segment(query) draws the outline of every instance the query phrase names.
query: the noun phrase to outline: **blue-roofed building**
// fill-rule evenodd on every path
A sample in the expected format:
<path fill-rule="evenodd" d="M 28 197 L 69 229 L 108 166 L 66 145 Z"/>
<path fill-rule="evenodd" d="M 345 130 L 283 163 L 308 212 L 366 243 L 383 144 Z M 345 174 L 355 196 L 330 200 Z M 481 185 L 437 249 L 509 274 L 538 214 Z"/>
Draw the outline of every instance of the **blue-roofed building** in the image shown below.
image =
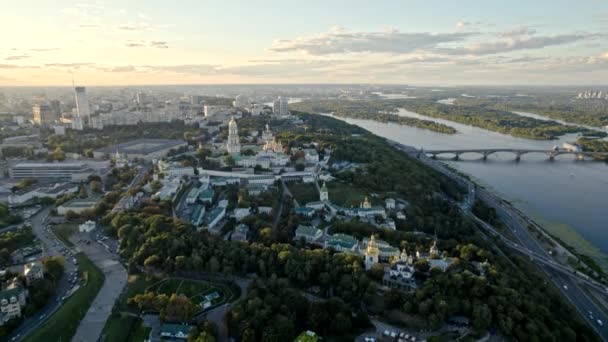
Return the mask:
<path fill-rule="evenodd" d="M 214 195 L 214 189 L 212 188 L 201 189 L 203 188 L 199 189 L 198 197 L 201 202 L 206 203 L 212 203 Z"/>
<path fill-rule="evenodd" d="M 339 233 L 330 236 L 325 242 L 325 248 L 333 248 L 337 251 L 342 252 L 355 252 L 357 248 L 358 244 L 358 240 L 352 236 L 344 234 Z"/>
<path fill-rule="evenodd" d="M 218 207 L 213 208 L 206 216 L 204 220 L 205 225 L 210 229 L 213 229 L 220 221 L 225 215 L 226 211 L 226 208 L 222 206 L 218 206 Z"/>
<path fill-rule="evenodd" d="M 198 204 L 194 206 L 193 207 L 192 213 L 190 217 L 191 224 L 195 226 L 196 227 L 200 226 L 203 222 L 203 219 L 206 211 L 204 206 L 199 204 Z"/>
<path fill-rule="evenodd" d="M 323 236 L 323 232 L 319 229 L 312 227 L 314 226 L 303 225 L 299 225 L 296 230 L 294 239 L 299 240 L 303 238 L 304 238 L 306 242 L 310 243 L 314 242 L 318 240 Z"/>
<path fill-rule="evenodd" d="M 311 217 L 314 215 L 315 211 L 313 208 L 306 207 L 304 206 L 299 206 L 301 207 L 296 207 L 294 210 L 297 215 L 303 215 L 301 216 Z"/>

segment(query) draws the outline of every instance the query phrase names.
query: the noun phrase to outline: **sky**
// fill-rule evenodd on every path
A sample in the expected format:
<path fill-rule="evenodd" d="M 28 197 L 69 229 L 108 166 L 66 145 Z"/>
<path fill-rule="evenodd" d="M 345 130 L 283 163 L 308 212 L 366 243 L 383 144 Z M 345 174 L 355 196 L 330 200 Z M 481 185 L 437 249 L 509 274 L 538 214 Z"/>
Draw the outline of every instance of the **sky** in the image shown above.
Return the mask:
<path fill-rule="evenodd" d="M 109 0 L 65 1 L 32 0 L 26 1 L 0 0 L 0 86 L 70 85 L 73 78 L 78 85 L 202 84 L 357 83 L 432 85 L 606 85 L 608 78 L 608 0 L 365 0 L 249 1 L 175 0 L 115 1 Z"/>

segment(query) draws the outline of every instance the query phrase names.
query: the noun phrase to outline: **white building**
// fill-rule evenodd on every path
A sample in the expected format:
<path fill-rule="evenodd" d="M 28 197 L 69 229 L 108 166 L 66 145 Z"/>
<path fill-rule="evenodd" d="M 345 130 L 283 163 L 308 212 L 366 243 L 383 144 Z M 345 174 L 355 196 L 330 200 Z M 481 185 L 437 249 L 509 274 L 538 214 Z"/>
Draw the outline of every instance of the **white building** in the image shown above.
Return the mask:
<path fill-rule="evenodd" d="M 24 162 L 12 166 L 10 170 L 10 177 L 17 179 L 30 178 L 39 179 L 43 178 L 58 179 L 70 179 L 75 181 L 84 180 L 93 173 L 93 172 L 86 163 L 72 163 L 68 162 L 48 163 L 34 163 Z"/>
<path fill-rule="evenodd" d="M 79 232 L 88 233 L 92 231 L 96 228 L 97 225 L 96 222 L 89 220 L 79 225 Z"/>
<path fill-rule="evenodd" d="M 228 153 L 235 154 L 239 154 L 241 150 L 241 146 L 238 134 L 238 127 L 236 122 L 233 117 L 232 117 L 229 123 L 229 132 L 227 144 L 226 148 L 227 148 Z"/>
<path fill-rule="evenodd" d="M 230 109 L 225 106 L 217 105 L 205 105 L 203 108 L 205 118 L 211 118 L 216 115 L 230 111 Z"/>
<path fill-rule="evenodd" d="M 387 210 L 391 210 L 395 209 L 396 205 L 396 203 L 394 199 L 392 198 L 387 198 L 385 201 L 386 206 L 385 204 Z"/>
<path fill-rule="evenodd" d="M 55 199 L 59 197 L 67 194 L 74 193 L 78 191 L 78 185 L 74 184 L 66 183 L 61 184 L 59 183 L 52 186 L 44 187 L 39 187 L 27 190 L 23 190 L 13 193 L 9 195 L 8 200 L 9 204 L 14 205 L 19 205 L 27 202 L 35 198 L 50 198 Z"/>
<path fill-rule="evenodd" d="M 21 310 L 26 304 L 26 290 L 20 287 L 16 287 L 14 288 L 0 291 L 0 326 L 12 319 L 21 317 Z"/>

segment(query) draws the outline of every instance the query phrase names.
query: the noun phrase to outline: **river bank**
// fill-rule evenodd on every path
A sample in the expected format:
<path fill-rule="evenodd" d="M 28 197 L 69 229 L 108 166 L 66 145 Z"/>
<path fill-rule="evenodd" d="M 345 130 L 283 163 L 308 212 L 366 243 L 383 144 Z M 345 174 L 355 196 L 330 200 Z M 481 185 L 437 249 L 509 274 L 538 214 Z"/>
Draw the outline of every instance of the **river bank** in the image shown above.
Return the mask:
<path fill-rule="evenodd" d="M 476 155 L 463 155 L 459 161 L 443 160 L 449 165 L 510 203 L 516 208 L 539 224 L 549 233 L 573 247 L 580 253 L 590 256 L 605 269 L 608 269 L 608 234 L 603 225 L 605 214 L 605 195 L 608 191 L 608 163 L 586 161 L 578 162 L 571 157 L 561 156 L 551 163 L 544 155 L 525 155 L 521 162 L 516 162 L 512 155 L 499 153 L 491 156 L 485 161 Z M 577 140 L 578 134 L 568 134 L 555 141 L 539 141 L 513 137 L 499 133 L 440 119 L 428 118 L 443 123 L 447 123 L 456 128 L 458 133 L 452 135 L 436 134 L 424 130 L 387 123 L 336 117 L 341 120 L 357 125 L 379 136 L 416 148 L 433 149 L 515 148 L 530 149 L 550 149 L 555 145 Z M 399 115 L 427 119 L 427 117 L 400 109 Z"/>

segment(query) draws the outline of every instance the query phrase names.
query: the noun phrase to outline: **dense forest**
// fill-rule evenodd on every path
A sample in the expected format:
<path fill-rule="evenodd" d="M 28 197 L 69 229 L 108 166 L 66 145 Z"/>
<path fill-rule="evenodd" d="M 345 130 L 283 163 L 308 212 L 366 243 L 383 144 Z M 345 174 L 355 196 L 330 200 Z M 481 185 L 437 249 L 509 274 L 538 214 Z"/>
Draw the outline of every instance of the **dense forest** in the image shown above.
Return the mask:
<path fill-rule="evenodd" d="M 608 104 L 604 101 L 588 101 L 580 100 L 572 101 L 569 97 L 567 101 L 556 101 L 554 98 L 546 99 L 538 97 L 506 97 L 504 98 L 480 99 L 458 99 L 455 103 L 467 106 L 479 106 L 501 110 L 510 111 L 517 111 L 528 112 L 541 115 L 571 123 L 600 127 L 608 125 Z"/>
<path fill-rule="evenodd" d="M 395 113 L 398 109 L 386 101 L 368 100 L 363 101 L 345 100 L 325 100 L 321 101 L 307 101 L 291 104 L 289 109 L 312 113 L 334 113 L 332 114 L 339 117 L 370 120 L 388 123 L 392 123 L 425 129 L 441 133 L 450 134 L 457 133 L 453 127 L 431 121 L 401 116 Z"/>

